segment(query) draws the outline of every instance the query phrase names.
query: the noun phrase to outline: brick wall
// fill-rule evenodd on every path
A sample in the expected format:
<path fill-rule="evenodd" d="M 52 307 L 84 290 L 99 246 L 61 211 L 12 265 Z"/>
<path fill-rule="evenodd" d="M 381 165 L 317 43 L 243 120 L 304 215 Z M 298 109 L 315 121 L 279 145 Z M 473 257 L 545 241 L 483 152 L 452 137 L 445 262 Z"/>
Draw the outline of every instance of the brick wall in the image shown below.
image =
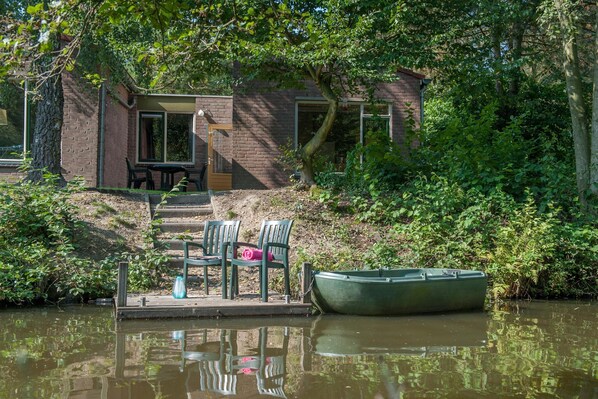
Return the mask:
<path fill-rule="evenodd" d="M 241 92 L 235 94 L 233 104 L 234 143 L 233 152 L 233 189 L 248 189 L 252 188 L 263 189 L 280 187 L 289 184 L 288 174 L 276 160 L 280 153 L 280 147 L 287 143 L 288 138 L 294 138 L 294 129 L 295 99 L 297 95 L 309 95 L 308 91 L 289 90 L 279 91 L 270 91 L 256 85 Z"/>
<path fill-rule="evenodd" d="M 63 76 L 64 102 L 64 116 L 62 132 L 62 172 L 65 178 L 69 180 L 76 176 L 82 176 L 85 180 L 87 186 L 95 187 L 97 183 L 98 160 L 99 104 L 99 95 L 98 90 L 87 84 L 81 79 L 66 72 Z"/>
<path fill-rule="evenodd" d="M 135 160 L 129 156 L 129 110 L 127 106 L 129 99 L 129 92 L 124 86 L 120 85 L 107 91 L 105 99 L 104 138 L 104 175 L 102 185 L 106 187 L 126 187 L 127 179 L 127 170 L 125 157 Z"/>
<path fill-rule="evenodd" d="M 321 95 L 315 86 L 311 85 L 304 89 L 273 91 L 269 90 L 262 84 L 254 83 L 235 92 L 233 106 L 234 141 L 233 156 L 233 189 L 263 189 L 281 187 L 289 184 L 289 172 L 283 170 L 281 165 L 276 160 L 281 154 L 280 148 L 295 137 L 295 104 L 298 98 L 321 98 Z M 419 88 L 421 77 L 407 73 L 399 73 L 400 79 L 396 82 L 379 85 L 376 94 L 379 99 L 392 100 L 392 123 L 393 139 L 402 145 L 405 131 L 404 124 L 408 108 L 413 109 L 413 115 L 418 125 L 420 116 Z"/>
<path fill-rule="evenodd" d="M 421 77 L 405 73 L 399 73 L 399 80 L 390 84 L 385 84 L 378 87 L 377 95 L 381 98 L 386 99 L 394 99 L 392 107 L 392 130 L 393 140 L 402 146 L 407 145 L 404 141 L 405 137 L 405 122 L 408 117 L 410 110 L 417 127 L 419 126 L 421 114 L 420 111 L 420 89 Z M 412 146 L 412 143 L 407 144 Z"/>
<path fill-rule="evenodd" d="M 195 153 L 195 167 L 200 168 L 207 159 L 207 142 L 208 124 L 232 124 L 233 102 L 233 98 L 226 96 L 201 96 L 196 98 L 196 108 Z M 204 111 L 204 116 L 198 116 L 197 113 L 200 109 Z M 224 154 L 228 159 L 232 158 L 233 154 Z"/>
<path fill-rule="evenodd" d="M 0 166 L 0 181 L 15 183 L 20 180 L 24 177 L 24 174 L 20 172 L 17 170 L 17 166 L 13 166 L 11 165 L 9 166 Z"/>

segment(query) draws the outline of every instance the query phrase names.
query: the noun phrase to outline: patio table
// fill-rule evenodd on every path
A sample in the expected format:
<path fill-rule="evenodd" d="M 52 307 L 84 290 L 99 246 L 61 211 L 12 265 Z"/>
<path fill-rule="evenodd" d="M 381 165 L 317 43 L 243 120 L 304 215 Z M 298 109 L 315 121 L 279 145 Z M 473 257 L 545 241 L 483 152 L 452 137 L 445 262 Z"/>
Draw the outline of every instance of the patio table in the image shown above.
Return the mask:
<path fill-rule="evenodd" d="M 151 170 L 160 172 L 161 177 L 160 188 L 162 190 L 171 190 L 174 185 L 175 177 L 175 173 L 185 172 L 185 167 L 181 165 L 169 164 L 155 164 L 148 167 Z"/>

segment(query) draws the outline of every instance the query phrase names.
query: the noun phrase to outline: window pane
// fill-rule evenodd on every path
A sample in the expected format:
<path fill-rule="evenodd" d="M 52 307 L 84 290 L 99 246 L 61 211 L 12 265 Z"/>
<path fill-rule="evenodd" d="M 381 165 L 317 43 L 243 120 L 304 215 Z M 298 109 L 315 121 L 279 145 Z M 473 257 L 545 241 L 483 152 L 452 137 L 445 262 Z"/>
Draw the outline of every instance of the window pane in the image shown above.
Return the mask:
<path fill-rule="evenodd" d="M 367 140 L 367 135 L 372 132 L 383 132 L 388 135 L 390 132 L 390 119 L 387 117 L 381 118 L 383 117 L 368 117 L 364 119 L 364 136 Z M 363 144 L 367 144 L 367 141 Z"/>
<path fill-rule="evenodd" d="M 370 115 L 381 116 L 388 116 L 389 114 L 389 106 L 386 104 L 376 104 L 374 105 L 368 104 L 364 106 L 364 114 Z"/>
<path fill-rule="evenodd" d="M 22 159 L 24 150 L 24 137 L 25 99 L 24 90 L 19 86 L 10 82 L 0 83 L 0 159 Z"/>
<path fill-rule="evenodd" d="M 192 162 L 193 140 L 193 114 L 178 114 L 168 113 L 167 118 L 167 162 Z"/>
<path fill-rule="evenodd" d="M 338 112 L 337 117 L 324 145 L 320 148 L 318 155 L 335 165 L 337 170 L 342 171 L 345 165 L 347 153 L 352 150 L 359 141 L 360 135 L 360 106 L 356 104 L 349 104 L 341 107 Z M 300 145 L 304 145 L 314 136 L 324 119 L 328 106 L 327 104 L 300 104 L 298 118 L 298 141 Z"/>
<path fill-rule="evenodd" d="M 141 113 L 140 116 L 139 143 L 139 161 L 144 162 L 164 162 L 164 113 Z"/>
<path fill-rule="evenodd" d="M 228 131 L 222 129 L 212 130 L 212 136 L 211 140 L 212 148 L 212 173 L 232 173 L 232 164 L 226 155 L 228 154 L 232 154 L 232 143 L 231 136 Z"/>

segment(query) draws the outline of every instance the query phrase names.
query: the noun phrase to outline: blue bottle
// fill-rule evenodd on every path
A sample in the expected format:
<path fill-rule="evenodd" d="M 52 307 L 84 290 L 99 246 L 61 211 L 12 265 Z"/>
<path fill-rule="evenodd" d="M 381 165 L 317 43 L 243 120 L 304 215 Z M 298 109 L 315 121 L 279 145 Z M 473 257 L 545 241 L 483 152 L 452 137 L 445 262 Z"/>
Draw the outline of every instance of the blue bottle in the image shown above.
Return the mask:
<path fill-rule="evenodd" d="M 185 282 L 183 278 L 183 276 L 177 276 L 173 287 L 173 297 L 176 299 L 181 299 L 186 298 L 186 291 Z"/>

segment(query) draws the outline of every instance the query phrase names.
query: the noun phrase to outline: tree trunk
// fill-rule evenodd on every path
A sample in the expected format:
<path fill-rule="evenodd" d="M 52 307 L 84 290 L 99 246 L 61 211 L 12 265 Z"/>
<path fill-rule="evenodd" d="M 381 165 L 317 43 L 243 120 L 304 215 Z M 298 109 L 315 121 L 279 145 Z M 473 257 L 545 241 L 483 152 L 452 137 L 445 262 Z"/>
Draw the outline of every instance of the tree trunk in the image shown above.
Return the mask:
<path fill-rule="evenodd" d="M 590 174 L 590 182 L 589 182 L 591 191 L 594 197 L 598 197 L 598 55 L 596 54 L 598 51 L 598 6 L 596 9 L 596 19 L 594 29 L 595 40 L 594 43 L 594 60 L 593 83 L 593 100 L 592 119 L 591 134 L 590 141 L 591 139 Z"/>
<path fill-rule="evenodd" d="M 301 181 L 305 184 L 311 186 L 315 185 L 315 172 L 313 163 L 316 152 L 325 142 L 328 135 L 335 121 L 338 109 L 338 99 L 332 90 L 330 78 L 316 79 L 316 84 L 328 102 L 328 109 L 322 124 L 312 139 L 302 147 L 300 155 L 302 160 L 301 177 Z"/>
<path fill-rule="evenodd" d="M 586 193 L 590 186 L 590 138 L 588 113 L 586 104 L 583 97 L 583 90 L 574 22 L 569 10 L 566 9 L 566 5 L 561 0 L 554 3 L 556 4 L 563 37 L 563 44 L 564 56 L 563 63 L 565 74 L 568 97 L 572 123 L 572 130 L 574 142 L 574 148 L 576 167 L 576 176 L 578 193 L 582 207 L 587 209 L 587 202 Z"/>
<path fill-rule="evenodd" d="M 63 180 L 61 173 L 61 133 L 63 121 L 63 106 L 64 102 L 62 82 L 60 74 L 56 74 L 43 82 L 39 90 L 39 95 L 40 99 L 37 104 L 36 114 L 33 133 L 31 150 L 32 160 L 32 169 L 29 173 L 28 178 L 33 181 L 42 181 L 44 171 L 59 175 L 62 182 Z"/>

